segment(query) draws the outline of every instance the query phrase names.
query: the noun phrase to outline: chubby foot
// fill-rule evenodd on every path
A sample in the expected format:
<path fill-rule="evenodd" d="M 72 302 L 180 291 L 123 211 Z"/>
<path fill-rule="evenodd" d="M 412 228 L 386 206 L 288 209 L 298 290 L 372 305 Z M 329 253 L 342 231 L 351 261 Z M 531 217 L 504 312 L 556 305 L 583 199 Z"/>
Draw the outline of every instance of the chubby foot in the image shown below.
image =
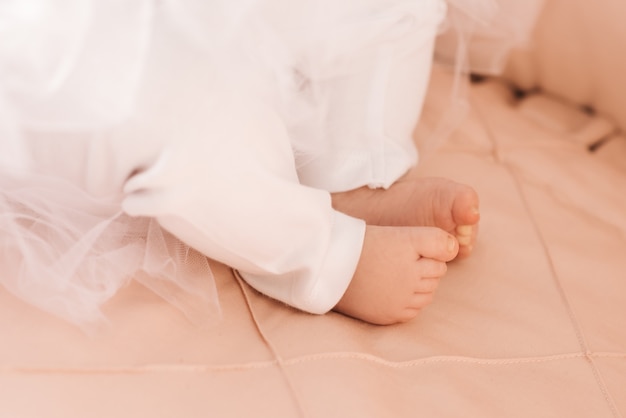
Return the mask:
<path fill-rule="evenodd" d="M 446 262 L 452 260 L 457 254 L 459 247 L 456 237 L 436 227 L 390 227 L 367 225 L 362 253 L 353 278 L 346 292 L 333 310 L 374 324 L 385 325 L 408 321 L 416 316 L 420 310 L 430 303 L 441 278 L 447 271 Z"/>
<path fill-rule="evenodd" d="M 435 226 L 455 235 L 460 246 L 458 256 L 465 257 L 471 254 L 477 235 L 480 216 L 478 195 L 471 187 L 441 178 L 404 178 L 399 180 L 388 189 L 370 189 L 365 187 L 345 192 L 331 194 L 334 208 L 351 216 L 363 219 L 370 225 L 397 226 Z"/>

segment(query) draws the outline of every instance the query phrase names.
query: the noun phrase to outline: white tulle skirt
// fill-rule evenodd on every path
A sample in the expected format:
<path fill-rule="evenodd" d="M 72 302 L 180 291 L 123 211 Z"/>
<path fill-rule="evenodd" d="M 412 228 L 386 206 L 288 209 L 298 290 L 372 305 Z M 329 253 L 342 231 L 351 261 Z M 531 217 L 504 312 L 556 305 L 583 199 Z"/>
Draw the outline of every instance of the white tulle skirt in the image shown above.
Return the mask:
<path fill-rule="evenodd" d="M 2 257 L 2 274 L 0 283 L 16 296 L 31 304 L 80 326 L 89 332 L 107 322 L 99 308 L 133 279 L 138 281 L 178 308 L 194 323 L 200 325 L 209 324 L 220 316 L 215 286 L 207 259 L 159 227 L 156 221 L 148 218 L 133 218 L 121 213 L 119 199 L 94 197 L 66 180 L 49 176 L 32 175 L 21 179 L 0 178 L 0 253 Z"/>
<path fill-rule="evenodd" d="M 78 182 L 37 169 L 39 162 L 25 138 L 32 133 L 58 141 L 67 133 L 108 131 L 131 117 L 147 66 L 151 66 L 148 56 L 156 41 L 155 26 L 166 25 L 174 30 L 200 54 L 209 57 L 222 77 L 227 77 L 273 103 L 287 126 L 297 126 L 305 118 L 323 126 L 328 98 L 314 92 L 303 96 L 303 83 L 349 76 L 375 57 L 380 44 L 401 40 L 410 52 L 412 37 L 418 38 L 425 16 L 445 15 L 446 3 L 441 0 L 307 0 L 303 1 L 277 0 L 11 0 L 0 3 L 0 198 L 0 253 L 2 269 L 0 284 L 15 295 L 37 307 L 87 329 L 106 321 L 100 307 L 132 280 L 137 280 L 183 311 L 193 321 L 201 324 L 219 317 L 219 304 L 207 259 L 161 229 L 154 220 L 131 218 L 120 211 L 121 194 L 93 193 Z M 441 32 L 449 30 L 452 41 L 442 42 L 438 55 L 463 70 L 499 71 L 510 46 L 525 41 L 541 1 L 449 0 L 447 18 L 441 25 Z M 316 145 L 301 140 L 295 151 L 305 155 Z M 482 39 L 480 48 L 472 47 L 472 36 Z M 480 57 L 471 61 L 462 57 Z"/>

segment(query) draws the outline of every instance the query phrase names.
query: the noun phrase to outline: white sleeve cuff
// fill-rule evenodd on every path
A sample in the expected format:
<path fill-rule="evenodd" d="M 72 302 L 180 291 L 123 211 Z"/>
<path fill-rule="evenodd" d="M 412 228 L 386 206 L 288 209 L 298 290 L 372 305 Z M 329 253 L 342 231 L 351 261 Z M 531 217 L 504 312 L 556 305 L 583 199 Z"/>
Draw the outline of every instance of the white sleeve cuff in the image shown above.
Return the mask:
<path fill-rule="evenodd" d="M 324 260 L 320 266 L 312 266 L 295 274 L 279 276 L 259 276 L 240 272 L 241 276 L 252 286 L 264 294 L 302 310 L 316 314 L 323 314 L 331 310 L 339 301 L 345 292 L 353 276 L 361 254 L 365 232 L 365 222 L 336 211 L 335 210 L 331 236 Z"/>

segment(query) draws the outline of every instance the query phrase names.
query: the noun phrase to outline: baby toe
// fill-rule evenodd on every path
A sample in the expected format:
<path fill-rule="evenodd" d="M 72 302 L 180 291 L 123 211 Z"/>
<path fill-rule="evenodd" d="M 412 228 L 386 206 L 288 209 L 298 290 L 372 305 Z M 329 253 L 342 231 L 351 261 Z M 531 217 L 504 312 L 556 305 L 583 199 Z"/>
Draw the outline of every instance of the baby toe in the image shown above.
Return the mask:
<path fill-rule="evenodd" d="M 458 242 L 460 246 L 468 246 L 472 244 L 474 239 L 474 229 L 475 229 L 473 225 L 461 225 L 456 228 L 456 237 Z"/>
<path fill-rule="evenodd" d="M 479 201 L 478 195 L 470 186 L 459 185 L 457 186 L 463 190 L 459 191 L 457 190 L 454 200 L 452 211 L 453 218 L 457 225 L 474 225 L 480 220 Z"/>

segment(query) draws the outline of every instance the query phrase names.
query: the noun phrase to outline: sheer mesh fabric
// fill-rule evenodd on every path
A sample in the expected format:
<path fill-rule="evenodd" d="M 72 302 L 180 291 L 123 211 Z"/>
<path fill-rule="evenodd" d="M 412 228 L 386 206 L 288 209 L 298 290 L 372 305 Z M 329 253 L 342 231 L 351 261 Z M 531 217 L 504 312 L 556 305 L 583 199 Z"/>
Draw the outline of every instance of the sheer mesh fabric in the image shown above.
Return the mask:
<path fill-rule="evenodd" d="M 95 199 L 68 182 L 50 177 L 34 176 L 18 180 L 0 177 L 0 252 L 3 257 L 1 284 L 15 295 L 36 306 L 88 330 L 95 324 L 106 322 L 100 307 L 134 278 L 180 309 L 194 322 L 204 324 L 219 317 L 219 309 L 214 282 L 207 259 L 161 229 L 155 221 L 147 218 L 132 218 L 120 212 L 116 199 Z"/>

